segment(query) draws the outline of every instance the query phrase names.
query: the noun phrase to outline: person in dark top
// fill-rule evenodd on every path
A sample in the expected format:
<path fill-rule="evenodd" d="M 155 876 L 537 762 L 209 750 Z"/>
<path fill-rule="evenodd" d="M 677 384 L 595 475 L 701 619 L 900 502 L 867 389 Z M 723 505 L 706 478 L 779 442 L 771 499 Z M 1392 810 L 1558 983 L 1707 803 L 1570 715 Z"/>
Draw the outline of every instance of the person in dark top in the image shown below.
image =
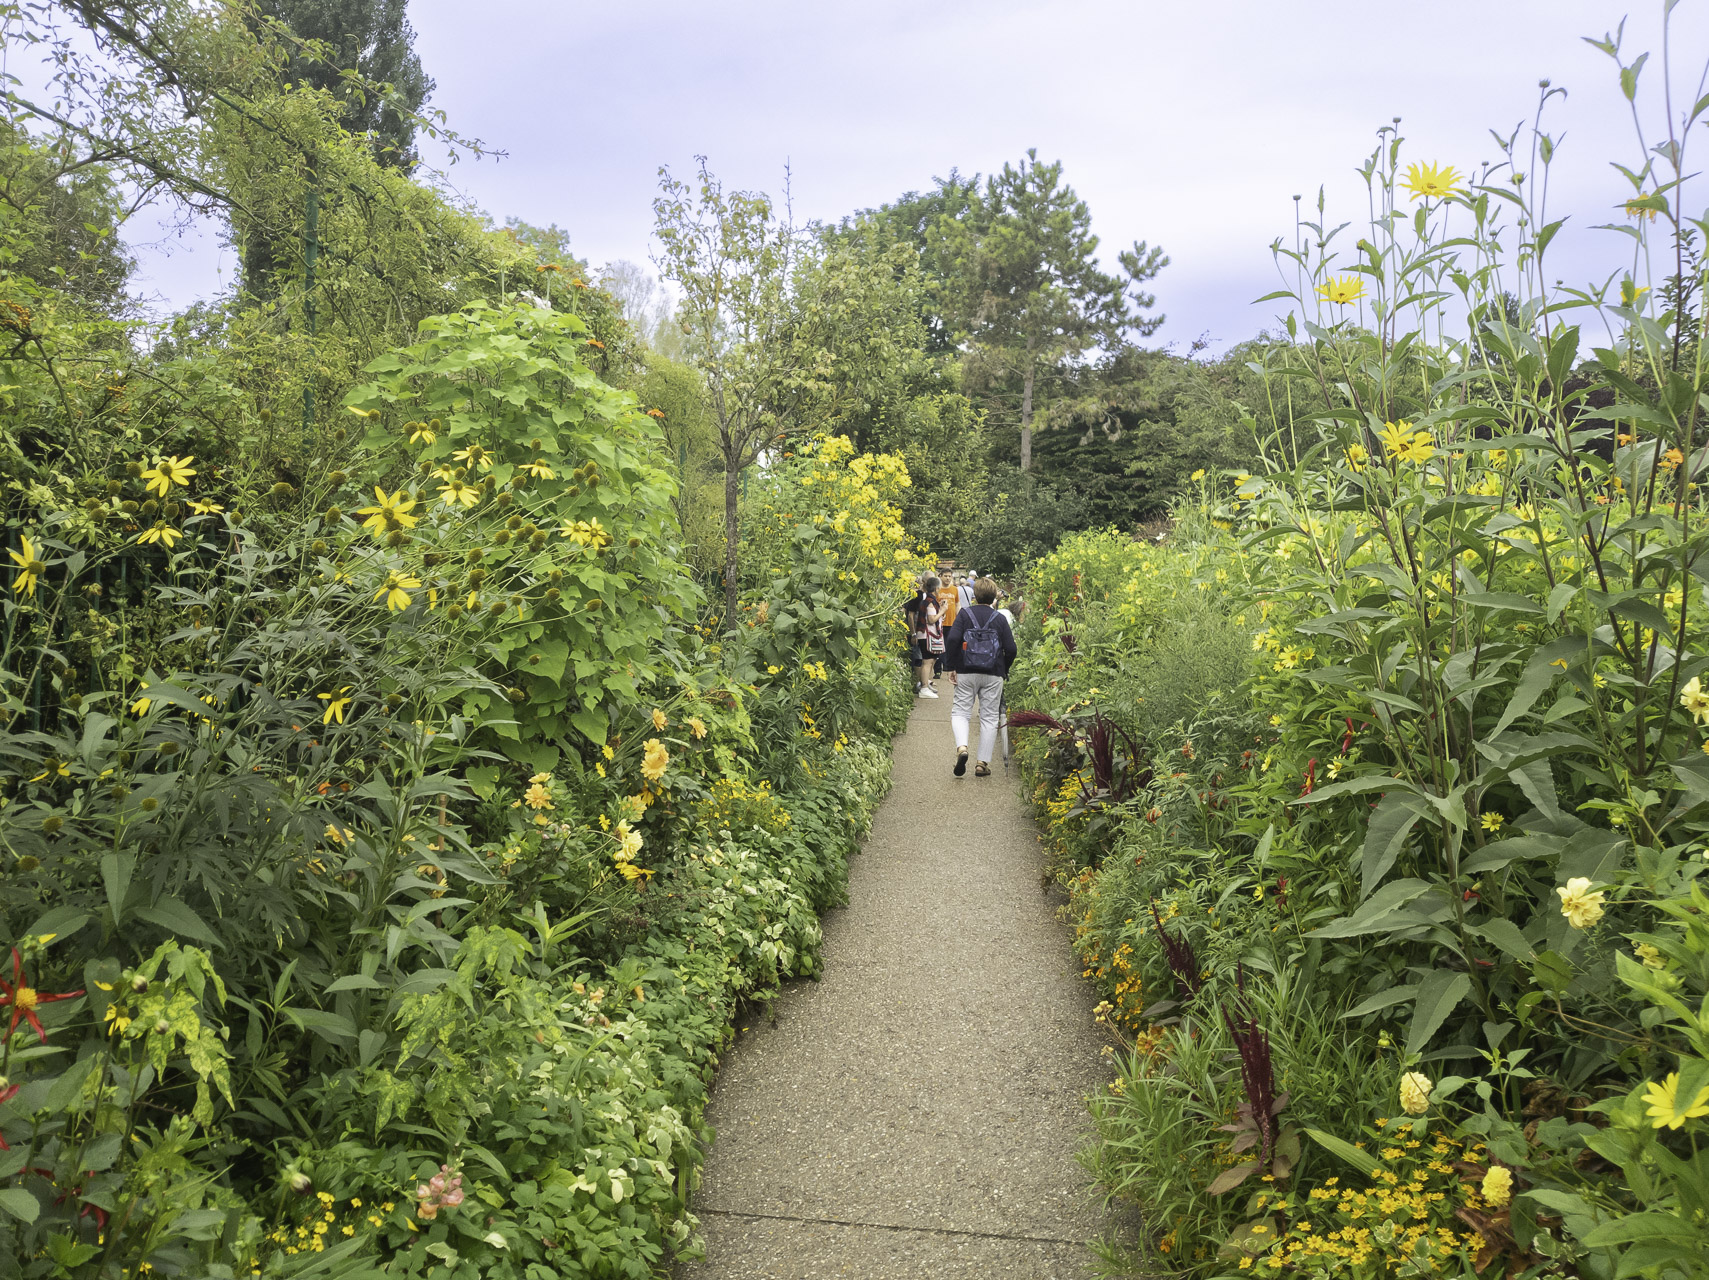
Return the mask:
<path fill-rule="evenodd" d="M 940 696 L 927 685 L 924 679 L 924 664 L 933 657 L 928 648 L 930 631 L 939 621 L 939 607 L 936 595 L 939 585 L 938 578 L 928 576 L 921 583 L 918 593 L 903 606 L 909 630 L 909 657 L 912 665 L 917 698 L 936 698 Z"/>
<path fill-rule="evenodd" d="M 945 640 L 945 664 L 955 688 L 951 719 L 956 746 L 955 777 L 965 776 L 968 758 L 970 726 L 975 700 L 979 702 L 980 744 L 975 777 L 990 776 L 990 761 L 997 739 L 1003 683 L 1018 650 L 1007 620 L 994 606 L 998 588 L 990 578 L 979 578 L 974 585 L 974 603 L 960 611 Z"/>

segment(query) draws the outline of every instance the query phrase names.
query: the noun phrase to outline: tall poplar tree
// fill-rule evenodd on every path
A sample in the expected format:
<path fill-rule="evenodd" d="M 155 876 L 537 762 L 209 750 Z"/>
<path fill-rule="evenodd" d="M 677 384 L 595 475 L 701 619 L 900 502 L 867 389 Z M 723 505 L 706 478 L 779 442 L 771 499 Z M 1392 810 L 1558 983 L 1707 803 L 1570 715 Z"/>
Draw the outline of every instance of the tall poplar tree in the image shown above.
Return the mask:
<path fill-rule="evenodd" d="M 323 42 L 330 47 L 330 62 L 294 56 L 289 72 L 292 79 L 334 92 L 345 100 L 344 126 L 355 133 L 371 133 L 377 141 L 380 162 L 408 171 L 416 164 L 414 120 L 396 106 L 417 112 L 435 87 L 413 47 L 415 33 L 407 17 L 407 0 L 262 0 L 261 11 L 286 23 L 300 38 Z M 398 105 L 352 87 L 339 73 L 346 69 L 357 71 L 368 82 L 391 85 L 398 95 Z"/>

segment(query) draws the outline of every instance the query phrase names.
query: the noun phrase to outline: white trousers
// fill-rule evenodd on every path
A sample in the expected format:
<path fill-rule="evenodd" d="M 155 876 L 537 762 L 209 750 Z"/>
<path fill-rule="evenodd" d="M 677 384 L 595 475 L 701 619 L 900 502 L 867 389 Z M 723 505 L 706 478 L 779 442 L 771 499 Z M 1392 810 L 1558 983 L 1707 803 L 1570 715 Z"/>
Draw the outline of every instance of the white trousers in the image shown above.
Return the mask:
<path fill-rule="evenodd" d="M 990 763 L 995 746 L 1000 720 L 1000 707 L 1004 678 L 996 674 L 957 673 L 952 707 L 951 722 L 958 750 L 968 746 L 974 702 L 978 698 L 980 723 L 980 748 L 976 760 Z"/>

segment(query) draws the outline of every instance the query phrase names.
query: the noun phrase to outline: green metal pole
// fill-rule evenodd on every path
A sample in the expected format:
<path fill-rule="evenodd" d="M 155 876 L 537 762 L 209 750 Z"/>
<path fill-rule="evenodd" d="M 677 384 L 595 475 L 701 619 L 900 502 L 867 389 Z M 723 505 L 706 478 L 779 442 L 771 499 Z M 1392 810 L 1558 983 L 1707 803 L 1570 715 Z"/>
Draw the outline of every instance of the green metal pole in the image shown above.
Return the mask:
<path fill-rule="evenodd" d="M 308 332 L 312 343 L 317 331 L 317 318 L 315 298 L 315 267 L 318 254 L 318 190 L 312 185 L 305 195 L 305 309 Z M 303 389 L 304 423 L 305 430 L 312 430 L 315 423 L 315 402 L 312 382 L 314 374 L 311 362 L 309 378 Z"/>

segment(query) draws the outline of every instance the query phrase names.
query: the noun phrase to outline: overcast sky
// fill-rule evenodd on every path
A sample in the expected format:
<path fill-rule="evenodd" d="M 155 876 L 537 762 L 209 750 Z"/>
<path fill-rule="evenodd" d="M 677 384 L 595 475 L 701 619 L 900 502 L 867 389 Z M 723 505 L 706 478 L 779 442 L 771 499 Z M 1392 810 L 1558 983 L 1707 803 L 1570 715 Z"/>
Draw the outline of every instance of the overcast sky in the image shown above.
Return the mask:
<path fill-rule="evenodd" d="M 1661 0 L 1617 4 L 1580 0 L 1204 0 L 1188 5 L 1140 0 L 865 0 L 864 4 L 765 0 L 624 0 L 596 5 L 540 0 L 411 0 L 418 49 L 453 127 L 509 154 L 453 166 L 453 183 L 493 215 L 563 225 L 580 257 L 646 261 L 658 166 L 688 175 L 698 152 L 730 186 L 779 192 L 788 162 L 798 217 L 830 220 L 929 185 L 936 174 L 987 172 L 1035 147 L 1041 159 L 1064 160 L 1066 178 L 1089 203 L 1107 261 L 1136 238 L 1163 245 L 1173 262 L 1154 285 L 1168 322 L 1156 339 L 1184 346 L 1201 333 L 1223 346 L 1272 323 L 1276 304 L 1250 305 L 1277 285 L 1268 244 L 1293 230 L 1292 196 L 1329 188 L 1331 222 L 1364 216 L 1365 199 L 1355 169 L 1374 145 L 1376 128 L 1400 115 L 1410 157 L 1470 167 L 1498 156 L 1488 130 L 1509 131 L 1534 110 L 1541 76 L 1570 91 L 1551 105 L 1546 127 L 1563 140 L 1551 206 L 1573 218 L 1556 244 L 1562 275 L 1603 275 L 1620 261 L 1616 237 L 1589 228 L 1611 219 L 1622 188 L 1608 161 L 1637 162 L 1631 124 L 1609 60 L 1579 38 L 1612 30 L 1628 11 L 1627 51 L 1655 50 L 1643 84 L 1659 117 Z M 145 255 L 145 286 L 179 305 L 231 278 L 233 259 L 207 238 Z M 1673 56 L 1680 96 L 1689 102 L 1709 50 L 1709 3 L 1687 0 L 1675 14 Z"/>

